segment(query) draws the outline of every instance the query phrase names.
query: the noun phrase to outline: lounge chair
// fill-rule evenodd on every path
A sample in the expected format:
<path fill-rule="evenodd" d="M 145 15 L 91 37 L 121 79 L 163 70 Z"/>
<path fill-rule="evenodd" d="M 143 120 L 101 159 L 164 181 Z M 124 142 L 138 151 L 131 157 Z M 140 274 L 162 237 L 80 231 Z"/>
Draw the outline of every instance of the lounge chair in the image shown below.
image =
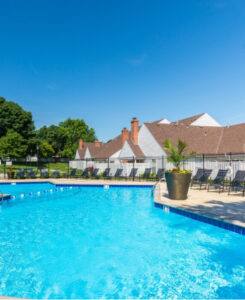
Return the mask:
<path fill-rule="evenodd" d="M 40 174 L 40 178 L 49 178 L 49 176 L 48 169 L 41 169 Z"/>
<path fill-rule="evenodd" d="M 213 170 L 211 169 L 204 169 L 203 171 L 203 175 L 201 176 L 199 180 L 196 180 L 192 181 L 192 182 L 191 186 L 195 185 L 199 185 L 200 187 L 200 191 L 202 187 L 204 184 L 206 188 L 208 184 L 208 181 Z"/>
<path fill-rule="evenodd" d="M 159 168 L 157 172 L 156 177 L 158 180 L 164 179 L 164 177 L 165 169 L 163 168 Z"/>
<path fill-rule="evenodd" d="M 94 178 L 98 178 L 98 174 L 99 170 L 98 168 L 94 168 L 91 175 L 93 179 Z"/>
<path fill-rule="evenodd" d="M 26 171 L 27 175 L 27 177 L 30 178 L 36 178 L 36 173 L 35 175 L 34 169 L 27 169 L 27 173 Z"/>
<path fill-rule="evenodd" d="M 85 168 L 82 173 L 81 176 L 81 177 L 85 178 L 88 177 L 89 173 L 89 168 Z"/>
<path fill-rule="evenodd" d="M 224 169 L 220 169 L 217 174 L 215 178 L 212 183 L 209 183 L 208 186 L 207 190 L 209 191 L 211 188 L 218 189 L 220 193 L 221 189 L 223 189 L 224 181 L 226 178 L 228 171 L 229 170 Z"/>
<path fill-rule="evenodd" d="M 122 178 L 123 170 L 124 169 L 118 168 L 115 173 L 114 176 L 116 178 Z"/>
<path fill-rule="evenodd" d="M 137 174 L 138 168 L 132 168 L 128 177 L 129 178 L 133 178 L 133 181 L 135 179 Z"/>
<path fill-rule="evenodd" d="M 17 169 L 16 178 L 19 179 L 24 179 L 25 178 L 24 169 Z"/>
<path fill-rule="evenodd" d="M 103 177 L 106 178 L 110 178 L 110 168 L 106 168 L 103 174 Z"/>
<path fill-rule="evenodd" d="M 245 170 L 238 170 L 235 175 L 234 179 L 232 180 L 228 186 L 228 193 L 229 195 L 231 191 L 238 191 L 238 190 L 242 191 L 244 197 L 245 191 L 245 185 L 244 187 L 245 181 Z M 224 185 L 224 189 L 226 187 L 227 185 Z"/>
<path fill-rule="evenodd" d="M 150 179 L 151 172 L 151 168 L 145 168 L 145 170 L 142 177 L 144 179 Z"/>
<path fill-rule="evenodd" d="M 60 178 L 61 176 L 60 170 L 59 169 L 55 169 L 52 174 L 52 177 L 56 178 Z"/>
<path fill-rule="evenodd" d="M 192 182 L 197 181 L 199 181 L 201 177 L 202 177 L 204 173 L 204 169 L 200 168 L 198 168 L 196 173 L 192 178 Z"/>
<path fill-rule="evenodd" d="M 73 168 L 70 173 L 69 176 L 69 177 L 74 178 L 78 177 L 77 173 L 77 169 L 75 168 Z"/>

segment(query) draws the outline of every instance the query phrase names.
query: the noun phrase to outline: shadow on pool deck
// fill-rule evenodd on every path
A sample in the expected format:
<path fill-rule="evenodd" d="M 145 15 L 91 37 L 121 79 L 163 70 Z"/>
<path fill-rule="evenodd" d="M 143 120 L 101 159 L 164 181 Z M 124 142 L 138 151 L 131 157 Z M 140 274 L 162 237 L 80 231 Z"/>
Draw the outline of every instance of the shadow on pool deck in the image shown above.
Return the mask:
<path fill-rule="evenodd" d="M 160 183 L 160 196 L 155 202 L 168 205 L 169 206 L 186 210 L 196 213 L 214 218 L 220 219 L 224 221 L 245 227 L 245 197 L 243 197 L 241 193 L 233 193 L 228 196 L 226 192 L 222 193 L 219 193 L 215 191 L 208 192 L 205 190 L 189 189 L 188 200 L 173 200 L 169 199 L 166 191 L 166 187 L 165 183 Z"/>

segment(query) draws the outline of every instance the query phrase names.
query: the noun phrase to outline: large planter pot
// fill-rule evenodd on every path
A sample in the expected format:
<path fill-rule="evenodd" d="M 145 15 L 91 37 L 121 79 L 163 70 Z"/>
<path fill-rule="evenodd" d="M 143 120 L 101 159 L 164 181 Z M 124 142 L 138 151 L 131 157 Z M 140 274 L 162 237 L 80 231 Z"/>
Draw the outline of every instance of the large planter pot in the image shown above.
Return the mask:
<path fill-rule="evenodd" d="M 167 185 L 169 196 L 170 199 L 177 200 L 186 200 L 187 198 L 188 190 L 190 185 L 191 179 L 191 173 L 185 173 L 187 174 L 179 173 L 174 173 L 166 172 L 165 175 Z"/>

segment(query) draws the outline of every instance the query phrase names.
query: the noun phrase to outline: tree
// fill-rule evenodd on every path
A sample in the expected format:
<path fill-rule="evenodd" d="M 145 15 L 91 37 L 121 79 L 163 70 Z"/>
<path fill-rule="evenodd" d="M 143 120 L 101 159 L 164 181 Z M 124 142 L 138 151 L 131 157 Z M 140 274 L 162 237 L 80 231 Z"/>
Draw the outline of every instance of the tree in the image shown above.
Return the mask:
<path fill-rule="evenodd" d="M 26 111 L 22 108 L 18 104 L 11 101 L 6 101 L 6 99 L 2 97 L 0 97 L 0 137 L 2 137 L 6 135 L 8 131 L 12 129 L 14 131 L 19 134 L 25 139 L 26 139 L 30 138 L 34 136 L 34 123 L 32 119 L 32 115 L 31 113 Z"/>
<path fill-rule="evenodd" d="M 45 158 L 49 158 L 53 156 L 55 153 L 54 149 L 53 148 L 48 142 L 44 141 L 44 143 L 43 141 L 40 147 L 40 156 Z"/>
<path fill-rule="evenodd" d="M 86 124 L 84 120 L 76 119 L 71 119 L 69 118 L 65 121 L 59 123 L 59 126 L 52 125 L 48 127 L 44 126 L 38 130 L 36 136 L 37 140 L 41 143 L 45 141 L 52 146 L 54 150 L 56 155 L 59 155 L 63 157 L 69 158 L 73 158 L 75 154 L 77 147 L 78 139 L 81 138 L 86 142 L 93 142 L 96 140 L 95 131 Z"/>
<path fill-rule="evenodd" d="M 55 154 L 60 154 L 60 153 L 64 148 L 67 138 L 65 129 L 58 126 L 52 125 L 49 127 L 47 127 L 45 126 L 39 129 L 36 134 L 36 138 L 40 141 L 47 141 L 52 147 L 55 152 Z"/>
<path fill-rule="evenodd" d="M 28 146 L 26 140 L 18 133 L 11 129 L 7 132 L 6 136 L 1 137 L 0 140 L 0 155 L 1 157 L 20 158 L 25 157 L 27 154 L 27 150 Z"/>

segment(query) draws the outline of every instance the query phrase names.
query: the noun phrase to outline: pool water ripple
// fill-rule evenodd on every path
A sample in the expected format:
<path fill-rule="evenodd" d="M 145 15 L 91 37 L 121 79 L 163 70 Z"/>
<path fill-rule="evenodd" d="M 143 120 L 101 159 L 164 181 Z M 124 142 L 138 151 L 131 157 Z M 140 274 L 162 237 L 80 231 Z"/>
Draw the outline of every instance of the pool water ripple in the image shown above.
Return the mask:
<path fill-rule="evenodd" d="M 30 298 L 70 299 L 79 298 L 184 298 L 188 299 L 219 298 L 245 298 L 245 237 L 226 230 L 172 213 L 168 213 L 153 206 L 150 188 L 113 188 L 105 189 L 98 187 L 75 187 L 71 189 L 58 190 L 37 196 L 30 195 L 5 202 L 0 213 L 0 244 L 1 248 L 0 259 L 0 295 Z M 16 195 L 44 190 L 56 189 L 53 185 L 46 184 L 22 186 L 17 185 L 3 188 Z"/>

